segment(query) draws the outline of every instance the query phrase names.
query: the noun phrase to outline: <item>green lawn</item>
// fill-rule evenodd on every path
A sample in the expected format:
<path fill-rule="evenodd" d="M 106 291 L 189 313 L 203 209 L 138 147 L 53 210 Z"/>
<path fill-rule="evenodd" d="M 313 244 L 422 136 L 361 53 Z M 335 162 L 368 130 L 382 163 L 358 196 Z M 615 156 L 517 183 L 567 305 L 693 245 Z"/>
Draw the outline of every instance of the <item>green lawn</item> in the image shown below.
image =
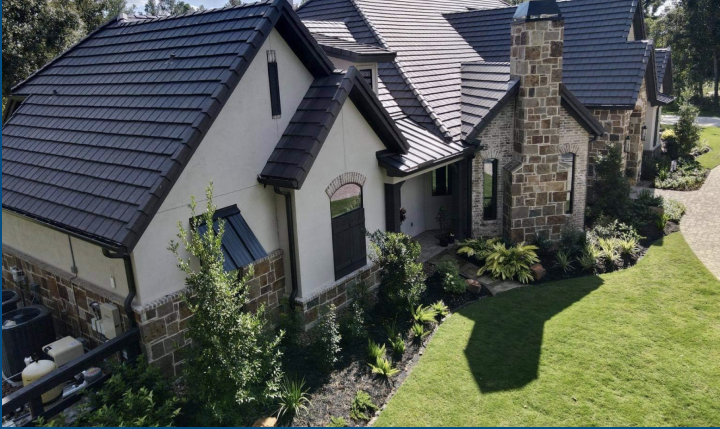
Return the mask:
<path fill-rule="evenodd" d="M 701 135 L 701 139 L 705 139 L 707 143 L 712 149 L 711 151 L 698 157 L 697 159 L 704 167 L 712 169 L 719 165 L 720 165 L 720 128 L 716 127 L 707 127 L 702 129 Z"/>
<path fill-rule="evenodd" d="M 481 301 L 462 310 L 441 326 L 417 366 L 377 421 L 376 426 L 646 426 L 665 425 L 720 426 L 720 284 L 695 257 L 678 232 L 659 241 L 636 267 L 615 273 L 551 283 L 512 291 Z"/>

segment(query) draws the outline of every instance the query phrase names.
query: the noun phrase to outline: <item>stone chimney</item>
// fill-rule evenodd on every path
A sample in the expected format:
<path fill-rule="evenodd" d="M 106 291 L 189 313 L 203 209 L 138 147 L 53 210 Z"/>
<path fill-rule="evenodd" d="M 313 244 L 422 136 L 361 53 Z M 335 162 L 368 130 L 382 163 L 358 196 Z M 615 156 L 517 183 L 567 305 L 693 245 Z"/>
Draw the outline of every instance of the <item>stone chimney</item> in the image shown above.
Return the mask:
<path fill-rule="evenodd" d="M 560 230 L 566 219 L 564 202 L 566 197 L 567 176 L 559 173 L 559 155 L 561 112 L 560 85 L 562 81 L 564 22 L 559 8 L 555 0 L 530 0 L 518 6 L 512 22 L 511 37 L 510 73 L 521 81 L 516 107 L 514 147 L 515 161 L 505 173 L 505 185 L 510 194 L 505 202 L 504 219 L 504 234 L 514 241 L 531 241 L 537 234 L 551 239 L 559 238 Z"/>

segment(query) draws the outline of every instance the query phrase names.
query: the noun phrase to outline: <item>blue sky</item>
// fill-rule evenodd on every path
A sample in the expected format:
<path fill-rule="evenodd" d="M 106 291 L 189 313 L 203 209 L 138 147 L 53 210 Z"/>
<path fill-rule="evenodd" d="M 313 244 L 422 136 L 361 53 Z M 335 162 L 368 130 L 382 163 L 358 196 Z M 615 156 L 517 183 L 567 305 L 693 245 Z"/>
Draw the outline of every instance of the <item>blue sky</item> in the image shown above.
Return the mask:
<path fill-rule="evenodd" d="M 228 0 L 184 0 L 194 6 L 204 5 L 207 9 L 213 8 L 224 7 Z M 137 11 L 144 11 L 145 0 L 128 0 L 127 3 L 129 6 L 134 4 Z"/>

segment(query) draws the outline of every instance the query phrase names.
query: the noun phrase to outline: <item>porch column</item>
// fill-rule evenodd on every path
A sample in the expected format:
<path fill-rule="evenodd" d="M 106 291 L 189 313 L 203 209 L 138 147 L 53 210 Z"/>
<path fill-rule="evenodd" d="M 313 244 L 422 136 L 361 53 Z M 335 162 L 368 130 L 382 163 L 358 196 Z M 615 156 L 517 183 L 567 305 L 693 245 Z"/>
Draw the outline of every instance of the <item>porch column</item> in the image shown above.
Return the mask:
<path fill-rule="evenodd" d="M 456 239 L 461 240 L 469 237 L 468 221 L 469 201 L 469 177 L 470 171 L 468 159 L 462 159 L 451 166 L 452 177 L 451 177 L 452 201 L 452 228 Z"/>
<path fill-rule="evenodd" d="M 401 232 L 401 221 L 400 217 L 401 203 L 401 188 L 404 182 L 405 181 L 394 184 L 385 184 L 385 205 L 386 227 L 386 232 Z"/>

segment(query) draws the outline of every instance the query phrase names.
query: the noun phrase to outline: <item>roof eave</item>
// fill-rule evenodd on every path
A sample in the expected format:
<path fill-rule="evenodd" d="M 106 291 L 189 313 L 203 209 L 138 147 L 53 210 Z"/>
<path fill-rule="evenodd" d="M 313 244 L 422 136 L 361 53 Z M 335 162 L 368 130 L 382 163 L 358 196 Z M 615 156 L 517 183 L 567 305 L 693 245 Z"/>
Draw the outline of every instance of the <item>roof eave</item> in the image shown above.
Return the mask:
<path fill-rule="evenodd" d="M 327 55 L 336 58 L 356 63 L 365 63 L 376 62 L 378 63 L 391 62 L 395 59 L 397 55 L 395 52 L 380 53 L 360 53 L 345 49 L 339 48 L 325 44 L 319 43 L 320 47 L 324 50 Z"/>

